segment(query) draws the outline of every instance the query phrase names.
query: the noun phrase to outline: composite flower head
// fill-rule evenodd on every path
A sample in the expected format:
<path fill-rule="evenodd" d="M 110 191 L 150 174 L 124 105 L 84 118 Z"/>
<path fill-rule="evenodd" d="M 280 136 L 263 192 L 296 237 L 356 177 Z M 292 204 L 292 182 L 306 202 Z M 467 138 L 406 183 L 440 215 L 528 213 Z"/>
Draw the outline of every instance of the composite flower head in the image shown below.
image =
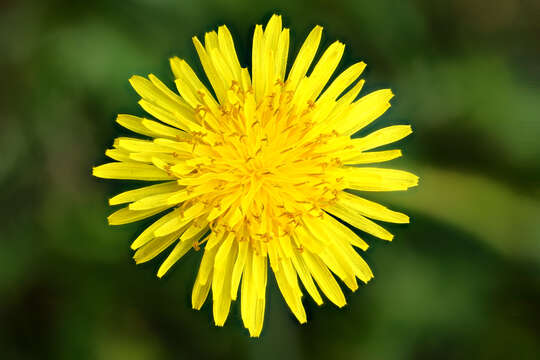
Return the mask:
<path fill-rule="evenodd" d="M 346 224 L 384 240 L 391 240 L 393 236 L 373 220 L 400 223 L 410 222 L 408 217 L 357 195 L 364 192 L 405 190 L 417 184 L 418 178 L 409 172 L 367 165 L 388 161 L 401 156 L 401 150 L 373 150 L 401 139 L 411 133 L 411 126 L 399 125 L 385 127 L 359 139 L 350 137 L 375 120 L 389 108 L 393 94 L 389 89 L 379 90 L 357 98 L 365 81 L 358 79 L 366 65 L 362 62 L 354 63 L 329 83 L 344 53 L 344 45 L 338 41 L 330 45 L 314 63 L 323 30 L 318 25 L 311 31 L 288 70 L 289 29 L 283 28 L 281 16 L 273 15 L 264 29 L 260 24 L 254 30 L 251 73 L 238 59 L 231 34 L 225 26 L 205 34 L 204 45 L 194 36 L 193 41 L 211 88 L 207 87 L 184 60 L 174 57 L 170 61 L 177 92 L 170 89 L 153 75 L 131 77 L 130 82 L 141 98 L 139 104 L 152 118 L 145 118 L 129 115 L 119 115 L 116 122 L 140 136 L 117 138 L 105 155 L 116 161 L 93 168 L 93 175 L 104 178 L 148 181 L 154 184 L 122 193 L 110 199 L 110 205 L 128 204 L 108 217 L 110 225 L 121 225 L 161 214 L 131 245 L 137 263 L 147 262 L 165 250 L 168 255 L 157 272 L 160 278 L 191 248 L 203 252 L 192 295 L 193 308 L 200 309 L 211 291 L 215 325 L 225 324 L 232 301 L 240 297 L 242 319 L 251 336 L 258 336 L 262 330 L 269 267 L 288 306 L 301 324 L 307 321 L 302 300 L 304 290 L 320 305 L 323 301 L 321 294 L 341 308 L 347 302 L 335 276 L 354 292 L 358 287 L 357 279 L 365 283 L 373 277 L 371 270 L 355 249 L 367 250 L 368 245 Z"/>

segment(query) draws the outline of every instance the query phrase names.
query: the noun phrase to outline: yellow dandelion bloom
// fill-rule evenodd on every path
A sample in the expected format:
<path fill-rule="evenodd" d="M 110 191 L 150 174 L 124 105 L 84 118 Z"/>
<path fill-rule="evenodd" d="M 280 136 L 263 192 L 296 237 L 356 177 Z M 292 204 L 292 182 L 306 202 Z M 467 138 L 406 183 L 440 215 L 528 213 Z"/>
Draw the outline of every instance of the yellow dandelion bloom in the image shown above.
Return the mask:
<path fill-rule="evenodd" d="M 205 34 L 204 45 L 194 36 L 193 42 L 213 91 L 208 89 L 184 60 L 174 57 L 170 61 L 178 93 L 171 90 L 153 75 L 131 77 L 130 82 L 141 98 L 139 105 L 156 120 L 129 115 L 118 115 L 117 123 L 146 138 L 119 137 L 105 155 L 117 161 L 94 167 L 93 174 L 101 178 L 151 181 L 160 183 L 121 193 L 110 199 L 110 205 L 129 204 L 107 217 L 111 225 L 126 224 L 168 211 L 139 235 L 131 245 L 136 263 L 143 263 L 172 247 L 157 273 L 160 278 L 191 248 L 204 251 L 192 295 L 192 307 L 200 310 L 211 289 L 215 324 L 222 327 L 227 318 L 232 300 L 241 294 L 241 317 L 251 336 L 259 336 L 263 325 L 269 264 L 284 299 L 300 323 L 306 322 L 300 283 L 318 305 L 324 301 L 319 291 L 340 308 L 347 302 L 335 276 L 354 292 L 358 287 L 357 278 L 366 283 L 373 277 L 371 270 L 353 247 L 367 250 L 368 244 L 337 219 L 381 239 L 391 240 L 393 235 L 372 220 L 408 224 L 409 217 L 346 191 L 398 191 L 417 185 L 418 177 L 404 171 L 365 165 L 392 160 L 402 155 L 400 150 L 371 151 L 379 147 L 399 140 L 411 133 L 411 126 L 399 125 L 386 127 L 360 138 L 350 137 L 387 111 L 392 94 L 390 89 L 379 90 L 356 99 L 365 81 L 359 79 L 366 64 L 359 62 L 346 69 L 327 86 L 344 52 L 344 45 L 338 41 L 328 47 L 310 71 L 321 40 L 322 28 L 317 25 L 309 34 L 288 72 L 289 29 L 282 27 L 281 16 L 273 15 L 265 28 L 258 24 L 254 31 L 251 72 L 239 62 L 231 35 L 226 26 Z"/>

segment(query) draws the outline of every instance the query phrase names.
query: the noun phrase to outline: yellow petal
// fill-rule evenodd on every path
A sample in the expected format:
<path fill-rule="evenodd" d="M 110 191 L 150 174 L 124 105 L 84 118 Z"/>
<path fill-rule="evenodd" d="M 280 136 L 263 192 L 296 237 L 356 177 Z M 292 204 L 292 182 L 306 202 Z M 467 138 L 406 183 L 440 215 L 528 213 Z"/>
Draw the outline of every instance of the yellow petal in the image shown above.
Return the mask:
<path fill-rule="evenodd" d="M 154 231 L 173 218 L 181 216 L 181 212 L 180 209 L 176 209 L 163 216 L 148 227 L 135 239 L 131 245 L 131 249 L 135 250 L 142 246 L 154 238 Z"/>
<path fill-rule="evenodd" d="M 200 309 L 204 303 L 206 299 L 212 284 L 213 268 L 214 258 L 217 248 L 209 249 L 205 248 L 203 257 L 200 264 L 199 269 L 192 293 L 192 305 L 193 309 Z"/>
<path fill-rule="evenodd" d="M 199 276 L 197 276 L 192 292 L 192 309 L 200 310 L 206 299 L 210 290 L 212 283 L 211 281 L 206 281 L 202 283 Z M 208 275 L 212 278 L 213 270 L 211 269 Z"/>
<path fill-rule="evenodd" d="M 204 205 L 198 203 L 185 210 L 184 210 L 181 216 L 172 218 L 154 231 L 154 236 L 159 237 L 164 236 L 176 231 L 181 228 L 191 223 L 193 219 L 200 215 L 204 209 Z"/>
<path fill-rule="evenodd" d="M 193 42 L 204 70 L 220 102 L 224 102 L 226 98 L 226 86 L 223 82 L 223 80 L 217 72 L 213 65 L 212 61 L 209 55 L 203 46 L 200 42 L 197 37 L 193 37 Z"/>
<path fill-rule="evenodd" d="M 252 77 L 253 87 L 255 90 L 255 95 L 257 100 L 261 100 L 264 93 L 265 85 L 265 76 L 263 66 L 263 60 L 264 36 L 263 30 L 261 25 L 256 25 L 253 38 L 252 55 Z"/>
<path fill-rule="evenodd" d="M 382 205 L 345 192 L 339 194 L 336 205 L 344 209 L 349 212 L 356 212 L 364 216 L 377 220 L 395 223 L 409 223 L 409 218 L 407 215 L 397 212 L 391 210 Z"/>
<path fill-rule="evenodd" d="M 255 253 L 253 256 L 253 271 L 252 275 L 255 286 L 258 299 L 265 298 L 265 294 L 267 281 L 267 265 L 268 261 L 267 257 L 260 254 Z"/>
<path fill-rule="evenodd" d="M 312 237 L 303 227 L 298 227 L 293 235 L 298 239 L 298 242 L 304 247 L 315 253 L 319 253 L 324 250 L 325 244 L 321 242 L 319 238 Z"/>
<path fill-rule="evenodd" d="M 346 303 L 345 298 L 341 289 L 328 269 L 317 255 L 315 255 L 308 251 L 302 252 L 302 257 L 305 261 L 307 267 L 317 282 L 317 283 L 328 299 L 339 307 L 343 307 Z"/>
<path fill-rule="evenodd" d="M 185 219 L 182 217 L 176 217 L 169 220 L 169 221 L 165 223 L 154 231 L 154 236 L 157 237 L 161 237 L 177 231 L 182 228 L 183 228 L 191 223 L 193 219 Z"/>
<path fill-rule="evenodd" d="M 138 103 L 146 112 L 155 117 L 159 120 L 167 124 L 182 130 L 187 131 L 190 129 L 189 124 L 193 118 L 193 114 L 186 111 L 181 112 L 172 112 L 167 110 L 162 107 L 144 99 L 141 99 Z"/>
<path fill-rule="evenodd" d="M 148 77 L 152 84 L 164 95 L 168 98 L 167 101 L 172 100 L 175 104 L 173 109 L 177 107 L 176 103 L 181 105 L 181 110 L 178 110 L 181 112 L 187 108 L 185 101 L 179 96 L 172 91 L 155 76 L 153 74 L 149 74 Z M 159 99 L 158 101 L 153 101 L 157 104 L 161 104 L 160 103 Z M 162 99 L 162 95 L 160 93 L 160 101 Z M 178 112 L 173 110 L 172 110 L 172 112 Z M 166 108 L 168 107 L 162 106 Z"/>
<path fill-rule="evenodd" d="M 263 77 L 265 82 L 264 87 L 266 93 L 272 88 L 279 76 L 278 74 L 279 68 L 276 64 L 276 52 L 282 27 L 282 23 L 281 16 L 273 15 L 265 28 L 263 46 L 261 54 L 260 54 L 262 62 L 262 69 Z"/>
<path fill-rule="evenodd" d="M 386 240 L 393 240 L 393 235 L 379 225 L 370 220 L 363 216 L 346 208 L 342 208 L 334 204 L 325 207 L 324 210 L 332 214 L 353 226 L 372 235 L 380 238 Z"/>
<path fill-rule="evenodd" d="M 282 267 L 275 272 L 275 277 L 279 288 L 287 304 L 300 323 L 305 323 L 307 320 L 306 314 L 301 299 L 300 290 L 296 281 L 296 285 L 297 291 L 294 290 L 290 282 L 288 282 Z"/>
<path fill-rule="evenodd" d="M 386 151 L 360 152 L 352 151 L 348 151 L 342 154 L 337 154 L 344 164 L 348 165 L 355 164 L 361 164 L 378 163 L 382 162 L 389 161 L 402 156 L 401 150 L 388 150 Z"/>
<path fill-rule="evenodd" d="M 214 231 L 212 232 L 211 232 L 208 238 L 208 240 L 205 247 L 206 250 L 209 250 L 213 248 L 222 243 L 223 238 L 226 237 L 227 233 L 223 232 L 218 233 Z M 217 249 L 219 246 L 216 249 L 217 252 Z"/>
<path fill-rule="evenodd" d="M 203 102 L 201 96 L 205 96 L 207 101 L 215 102 L 214 98 L 200 80 L 187 62 L 176 57 L 170 59 L 170 64 L 176 79 L 175 83 L 179 92 L 186 101 L 194 108 Z"/>
<path fill-rule="evenodd" d="M 234 75 L 229 66 L 224 60 L 223 56 L 220 51 L 218 47 L 208 48 L 207 44 L 207 53 L 212 64 L 214 69 L 222 81 L 224 88 L 227 89 L 231 87 L 232 83 L 235 79 L 234 80 Z M 216 37 L 216 43 L 217 41 L 217 34 L 213 33 Z M 205 34 L 208 35 L 209 33 Z"/>
<path fill-rule="evenodd" d="M 163 211 L 171 207 L 172 206 L 167 206 L 163 207 L 157 208 L 152 209 L 139 211 L 135 211 L 131 210 L 127 207 L 120 209 L 111 214 L 108 218 L 109 225 L 121 225 L 129 223 L 134 222 L 147 218 Z"/>
<path fill-rule="evenodd" d="M 324 223 L 323 226 L 318 227 L 317 230 L 321 230 L 323 229 L 330 233 L 335 240 L 350 244 L 363 250 L 368 250 L 369 245 L 355 233 L 346 226 L 341 223 L 332 217 L 324 213 L 322 219 Z"/>
<path fill-rule="evenodd" d="M 157 158 L 164 162 L 166 164 L 173 164 L 176 162 L 181 160 L 176 157 L 171 153 L 166 153 L 144 152 L 139 152 L 135 153 L 130 153 L 129 158 L 131 161 L 135 161 L 149 164 L 154 163 L 154 159 Z M 165 167 L 161 167 L 157 166 L 159 168 L 164 171 L 169 171 Z"/>
<path fill-rule="evenodd" d="M 337 99 L 339 95 L 355 81 L 356 81 L 367 65 L 363 62 L 359 62 L 351 66 L 341 73 L 331 84 L 323 93 L 320 97 L 317 102 L 324 102 L 329 100 L 333 101 Z"/>
<path fill-rule="evenodd" d="M 218 28 L 218 41 L 220 50 L 223 55 L 226 62 L 233 73 L 236 81 L 241 82 L 241 67 L 237 55 L 235 48 L 233 39 L 227 27 L 224 25 Z"/>
<path fill-rule="evenodd" d="M 337 67 L 340 61 L 344 51 L 345 45 L 338 41 L 336 41 L 328 47 L 328 48 L 323 54 L 317 63 L 309 77 L 310 79 L 310 99 L 317 97 L 325 86 L 326 86 L 328 81 Z"/>
<path fill-rule="evenodd" d="M 249 329 L 253 326 L 254 312 L 254 304 L 256 300 L 256 295 L 254 283 L 252 281 L 252 251 L 248 251 L 246 259 L 245 267 L 241 285 L 241 315 L 244 326 Z"/>
<path fill-rule="evenodd" d="M 166 236 L 157 238 L 154 239 L 138 249 L 133 257 L 137 264 L 143 263 L 148 261 L 152 259 L 163 251 L 167 248 L 178 239 L 179 232 L 175 232 Z"/>
<path fill-rule="evenodd" d="M 181 241 L 189 241 L 192 243 L 199 241 L 208 231 L 209 227 L 207 222 L 204 222 L 205 219 L 199 218 L 184 232 L 180 238 Z"/>
<path fill-rule="evenodd" d="M 159 269 L 157 275 L 159 278 L 163 277 L 168 270 L 182 257 L 192 248 L 193 243 L 190 241 L 179 241 L 163 263 L 162 264 Z"/>
<path fill-rule="evenodd" d="M 291 259 L 298 275 L 304 286 L 307 291 L 318 305 L 322 305 L 323 301 L 312 279 L 311 274 L 306 265 L 303 257 L 301 256 L 295 251 Z"/>
<path fill-rule="evenodd" d="M 353 110 L 351 104 L 356 98 L 362 89 L 365 82 L 364 80 L 359 80 L 353 87 L 337 100 L 337 102 L 330 107 L 331 111 L 327 117 L 319 115 L 317 116 L 320 126 L 318 133 L 331 131 L 344 127 L 344 119 L 348 119 Z"/>
<path fill-rule="evenodd" d="M 278 79 L 282 81 L 284 80 L 286 71 L 287 63 L 289 48 L 289 41 L 290 37 L 289 33 L 289 29 L 283 29 L 279 37 L 277 50 L 276 51 L 276 60 L 275 64 L 277 71 Z"/>
<path fill-rule="evenodd" d="M 172 181 L 144 187 L 133 190 L 127 191 L 119 194 L 109 199 L 109 205 L 116 205 L 120 204 L 139 200 L 144 198 L 150 196 L 163 193 L 168 193 L 173 191 L 182 189 L 183 186 L 178 185 L 176 181 Z"/>
<path fill-rule="evenodd" d="M 169 200 L 180 193 L 185 193 L 187 190 L 181 190 L 177 191 L 164 193 L 160 193 L 144 197 L 130 204 L 129 207 L 132 210 L 145 210 L 170 205 L 176 205 L 182 201 L 171 201 Z"/>
<path fill-rule="evenodd" d="M 341 226 L 336 231 L 330 225 L 330 219 L 335 220 L 331 217 L 327 215 L 322 218 L 324 219 L 314 218 L 308 219 L 308 216 L 304 220 L 309 226 L 311 232 L 316 231 L 317 236 L 327 237 L 327 246 L 321 254 L 321 258 L 329 267 L 333 271 L 354 291 L 358 287 L 354 278 L 355 275 L 363 281 L 366 282 L 373 277 L 369 267 L 351 246 L 352 239 L 358 238 L 354 233 L 337 221 L 335 222 Z M 343 231 L 344 227 L 348 232 Z"/>
<path fill-rule="evenodd" d="M 136 180 L 150 181 L 167 180 L 172 180 L 174 177 L 159 169 L 154 166 L 150 165 L 131 162 L 115 162 L 98 166 L 93 168 L 93 175 L 97 177 L 111 179 Z"/>
<path fill-rule="evenodd" d="M 172 113 L 181 113 L 185 111 L 187 106 L 180 97 L 179 97 L 173 93 L 160 82 L 155 76 L 151 75 L 149 76 L 156 82 L 157 80 L 158 87 L 151 81 L 143 77 L 135 75 L 131 77 L 129 81 L 138 94 L 144 99 Z M 166 93 L 162 91 L 166 89 Z"/>
<path fill-rule="evenodd" d="M 167 153 L 173 153 L 172 149 L 167 147 L 161 146 L 149 140 L 143 140 L 131 138 L 123 137 L 115 139 L 115 147 L 125 150 L 129 152 L 144 152 Z"/>
<path fill-rule="evenodd" d="M 244 268 L 246 260 L 248 249 L 248 241 L 243 241 L 238 244 L 239 249 L 238 250 L 238 255 L 236 259 L 231 277 L 231 299 L 236 301 L 237 296 L 238 288 Z"/>
<path fill-rule="evenodd" d="M 169 147 L 175 152 L 178 157 L 183 158 L 193 158 L 193 145 L 186 142 L 175 141 L 168 139 L 157 138 L 153 142 L 164 147 Z"/>
<path fill-rule="evenodd" d="M 134 160 L 130 158 L 130 153 L 122 149 L 108 149 L 105 151 L 105 155 L 114 160 L 122 162 L 133 162 Z"/>
<path fill-rule="evenodd" d="M 199 280 L 202 284 L 206 284 L 207 282 L 211 282 L 212 277 L 211 274 L 213 273 L 215 256 L 219 247 L 210 248 L 206 247 L 205 248 L 204 254 L 200 264 L 199 271 Z"/>
<path fill-rule="evenodd" d="M 230 307 L 231 299 L 230 293 L 231 291 L 231 275 L 237 251 L 237 244 L 233 237 L 233 247 L 228 249 L 230 250 L 225 253 L 220 253 L 223 247 L 228 245 L 224 243 L 218 251 L 216 255 L 212 284 L 213 306 L 213 312 L 215 324 L 218 326 L 223 326 L 228 316 Z M 222 255 L 224 258 L 218 260 L 218 256 Z"/>
<path fill-rule="evenodd" d="M 265 304 L 266 298 L 265 297 L 261 298 L 255 298 L 255 305 L 253 311 L 253 321 L 252 326 L 248 329 L 251 337 L 259 337 L 262 330 L 264 319 L 265 308 Z"/>
<path fill-rule="evenodd" d="M 363 97 L 352 105 L 353 106 L 349 114 L 336 125 L 336 129 L 340 134 L 348 136 L 352 135 L 369 124 L 383 114 L 390 106 L 389 100 L 394 96 L 390 89 L 381 90 L 375 91 Z"/>
<path fill-rule="evenodd" d="M 418 185 L 419 178 L 415 175 L 406 171 L 391 169 L 364 167 L 347 167 L 344 171 L 345 179 L 348 185 L 346 188 L 363 191 L 395 191 L 406 190 L 411 187 Z"/>
<path fill-rule="evenodd" d="M 228 258 L 232 248 L 236 241 L 235 239 L 235 235 L 233 233 L 229 233 L 225 238 L 223 242 L 219 248 L 215 257 L 215 262 L 214 267 L 219 267 L 226 263 L 225 262 Z"/>
<path fill-rule="evenodd" d="M 394 125 L 377 130 L 364 137 L 351 140 L 355 150 L 361 151 L 373 149 L 378 147 L 398 141 L 412 133 L 412 129 L 410 125 Z"/>
<path fill-rule="evenodd" d="M 332 249 L 336 256 L 338 258 L 348 263 L 354 272 L 355 275 L 361 280 L 366 283 L 373 278 L 373 274 L 369 266 L 362 258 L 352 247 L 351 245 L 339 238 L 332 245 Z"/>
<path fill-rule="evenodd" d="M 242 281 L 241 313 L 244 325 L 249 331 L 251 337 L 255 337 L 259 336 L 262 329 L 262 325 L 264 320 L 265 304 L 265 297 L 261 298 L 257 296 L 257 289 L 254 277 L 252 264 L 253 260 L 252 252 L 249 252 L 246 263 L 246 267 Z"/>
<path fill-rule="evenodd" d="M 342 280 L 352 291 L 356 291 L 358 289 L 358 285 L 356 280 L 355 273 L 354 269 L 344 256 L 343 257 L 338 248 L 334 244 L 330 244 L 318 255 L 323 265 L 327 267 L 332 272 Z"/>
<path fill-rule="evenodd" d="M 155 137 L 158 133 L 153 132 L 142 125 L 143 118 L 131 115 L 123 114 L 119 114 L 116 119 L 116 122 L 122 126 L 136 133 L 144 135 L 151 137 Z"/>
<path fill-rule="evenodd" d="M 322 26 L 316 26 L 310 33 L 303 44 L 291 68 L 288 78 L 288 85 L 291 89 L 295 90 L 300 81 L 306 74 L 316 54 L 322 35 Z"/>
<path fill-rule="evenodd" d="M 182 131 L 173 127 L 167 126 L 155 121 L 150 120 L 146 119 L 142 119 L 141 124 L 145 129 L 147 129 L 153 133 L 155 137 L 165 137 L 183 141 L 187 140 L 191 137 L 184 131 Z"/>

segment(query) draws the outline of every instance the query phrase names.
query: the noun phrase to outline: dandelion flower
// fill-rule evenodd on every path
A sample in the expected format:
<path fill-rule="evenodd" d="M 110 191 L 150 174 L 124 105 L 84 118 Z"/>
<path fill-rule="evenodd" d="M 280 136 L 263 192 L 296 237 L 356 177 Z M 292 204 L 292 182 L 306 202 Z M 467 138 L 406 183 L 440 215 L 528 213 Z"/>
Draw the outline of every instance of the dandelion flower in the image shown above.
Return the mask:
<path fill-rule="evenodd" d="M 163 214 L 137 237 L 131 245 L 136 263 L 145 263 L 164 251 L 170 251 L 156 274 L 161 277 L 192 248 L 203 253 L 192 294 L 192 307 L 200 310 L 211 289 L 215 325 L 222 326 L 227 319 L 231 303 L 240 293 L 242 322 L 252 336 L 259 336 L 263 326 L 269 265 L 286 303 L 300 323 L 306 323 L 302 286 L 318 305 L 324 303 L 320 292 L 340 308 L 347 302 L 335 276 L 354 292 L 358 287 L 357 279 L 365 283 L 373 277 L 371 270 L 354 248 L 366 250 L 368 245 L 344 223 L 384 240 L 391 240 L 394 236 L 372 220 L 408 224 L 408 216 L 353 194 L 360 192 L 405 190 L 418 184 L 417 176 L 404 171 L 366 165 L 392 160 L 402 155 L 400 150 L 371 151 L 411 134 L 410 125 L 388 126 L 358 139 L 351 136 L 375 120 L 389 108 L 393 93 L 388 89 L 375 91 L 357 99 L 364 82 L 358 79 L 366 65 L 362 62 L 354 63 L 327 85 L 343 55 L 344 45 L 337 40 L 326 49 L 310 71 L 321 40 L 322 28 L 318 25 L 310 32 L 288 72 L 289 29 L 282 27 L 281 16 L 273 15 L 265 28 L 258 24 L 254 30 L 251 73 L 238 59 L 232 37 L 226 26 L 205 34 L 204 45 L 194 36 L 193 42 L 212 89 L 207 88 L 185 61 L 175 57 L 169 60 L 178 93 L 171 90 L 153 75 L 132 77 L 129 82 L 141 97 L 139 104 L 153 119 L 121 114 L 116 118 L 119 124 L 145 138 L 119 137 L 105 154 L 116 161 L 93 168 L 93 175 L 101 178 L 150 181 L 158 183 L 118 194 L 109 200 L 110 205 L 129 204 L 107 217 L 111 226 L 130 223 L 159 214 Z"/>

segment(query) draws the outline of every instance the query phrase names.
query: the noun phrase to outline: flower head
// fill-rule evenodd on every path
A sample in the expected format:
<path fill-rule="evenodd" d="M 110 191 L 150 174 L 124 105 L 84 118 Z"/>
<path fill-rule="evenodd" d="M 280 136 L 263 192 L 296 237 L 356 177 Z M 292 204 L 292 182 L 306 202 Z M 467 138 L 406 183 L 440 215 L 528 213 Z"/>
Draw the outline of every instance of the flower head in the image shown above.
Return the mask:
<path fill-rule="evenodd" d="M 396 191 L 417 185 L 418 177 L 405 171 L 365 166 L 401 157 L 400 150 L 369 151 L 403 138 L 412 132 L 410 126 L 399 125 L 387 127 L 360 138 L 350 137 L 385 112 L 393 95 L 389 89 L 376 91 L 357 99 L 364 81 L 358 79 L 365 66 L 362 62 L 350 66 L 326 86 L 344 53 L 344 45 L 338 41 L 328 47 L 309 73 L 321 39 L 322 28 L 318 26 L 311 31 L 287 73 L 289 30 L 282 28 L 281 16 L 273 15 L 265 28 L 257 24 L 254 32 L 251 73 L 239 63 L 231 35 L 225 26 L 205 34 L 204 45 L 195 37 L 193 41 L 213 91 L 209 90 L 185 61 L 175 57 L 170 60 L 178 95 L 152 75 L 131 77 L 130 82 L 141 98 L 139 105 L 157 120 L 119 114 L 116 122 L 147 139 L 120 137 L 106 153 L 114 162 L 95 167 L 92 174 L 102 178 L 156 181 L 160 183 L 122 193 L 110 199 L 110 205 L 129 204 L 108 217 L 111 225 L 125 224 L 166 212 L 138 236 L 132 245 L 137 263 L 145 262 L 171 247 L 169 254 L 157 272 L 160 278 L 191 248 L 204 251 L 192 295 L 193 308 L 200 309 L 211 289 L 215 324 L 221 326 L 225 323 L 232 302 L 240 291 L 242 321 L 252 336 L 259 336 L 263 325 L 268 267 L 272 270 L 285 301 L 301 323 L 306 322 L 300 283 L 318 305 L 323 302 L 319 290 L 338 307 L 346 305 L 345 297 L 334 275 L 353 291 L 358 288 L 357 279 L 367 283 L 374 275 L 353 247 L 367 250 L 368 245 L 349 228 L 337 219 L 381 239 L 391 240 L 393 235 L 370 219 L 407 224 L 407 216 L 353 194 L 349 191 Z"/>

